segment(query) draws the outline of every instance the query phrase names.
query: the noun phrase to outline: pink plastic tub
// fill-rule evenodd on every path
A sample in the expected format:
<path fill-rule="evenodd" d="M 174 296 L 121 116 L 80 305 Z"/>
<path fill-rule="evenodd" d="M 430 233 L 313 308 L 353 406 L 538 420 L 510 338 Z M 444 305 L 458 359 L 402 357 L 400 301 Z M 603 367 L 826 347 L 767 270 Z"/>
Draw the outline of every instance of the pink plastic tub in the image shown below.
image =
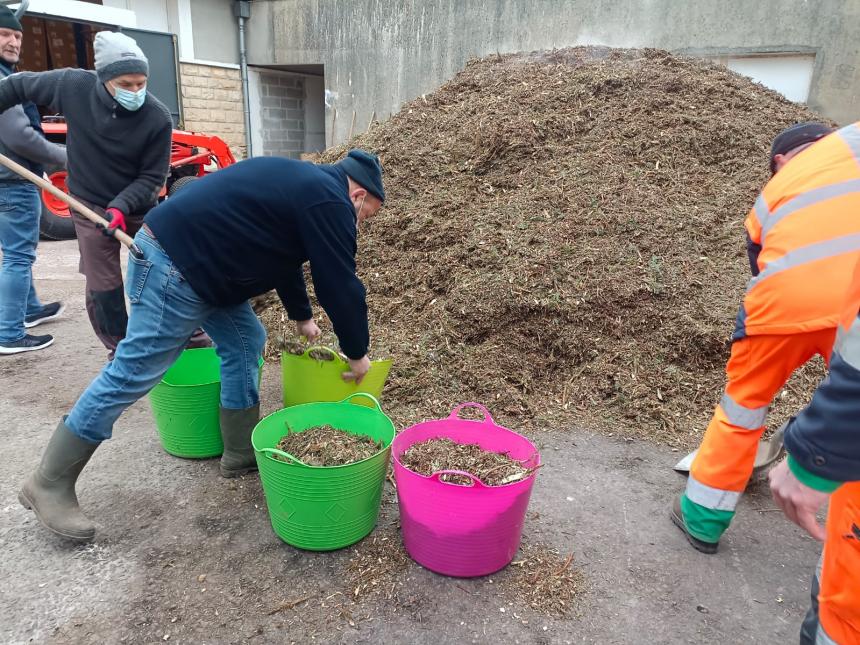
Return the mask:
<path fill-rule="evenodd" d="M 459 577 L 475 577 L 493 573 L 507 566 L 517 552 L 535 475 L 503 486 L 486 486 L 471 474 L 472 486 L 463 486 L 440 481 L 439 476 L 452 471 L 440 471 L 427 478 L 407 469 L 400 463 L 400 456 L 413 444 L 432 438 L 448 438 L 459 443 L 475 443 L 485 450 L 506 453 L 530 468 L 539 466 L 540 457 L 536 447 L 525 437 L 496 424 L 485 407 L 476 403 L 465 403 L 456 407 L 446 419 L 424 422 L 408 428 L 395 437 L 392 450 L 403 537 L 406 550 L 416 562 L 437 573 Z M 465 407 L 476 407 L 485 414 L 484 421 L 459 419 L 458 414 Z"/>

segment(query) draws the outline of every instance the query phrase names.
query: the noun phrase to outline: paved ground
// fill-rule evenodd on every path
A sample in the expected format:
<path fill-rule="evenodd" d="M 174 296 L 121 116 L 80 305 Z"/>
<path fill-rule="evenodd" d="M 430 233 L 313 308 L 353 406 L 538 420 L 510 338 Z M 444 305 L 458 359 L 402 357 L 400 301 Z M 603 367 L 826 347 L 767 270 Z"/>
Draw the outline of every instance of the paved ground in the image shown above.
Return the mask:
<path fill-rule="evenodd" d="M 683 481 L 669 468 L 679 456 L 665 448 L 599 436 L 580 429 L 561 429 L 538 436 L 545 462 L 532 499 L 525 539 L 573 553 L 589 585 L 572 619 L 551 619 L 504 599 L 498 588 L 509 572 L 481 580 L 446 580 L 411 563 L 392 574 L 397 591 L 390 600 L 379 594 L 354 600 L 347 565 L 363 545 L 329 554 L 302 553 L 280 542 L 271 530 L 257 476 L 230 482 L 217 476 L 217 461 L 192 462 L 173 458 L 160 449 L 147 400 L 136 405 L 117 423 L 116 439 L 101 447 L 81 478 L 78 491 L 84 509 L 101 527 L 93 545 L 72 547 L 51 538 L 16 501 L 17 487 L 36 462 L 53 427 L 106 359 L 86 320 L 75 243 L 43 243 L 37 268 L 38 288 L 45 299 L 64 299 L 69 305 L 65 319 L 45 328 L 58 338 L 53 348 L 21 357 L 0 357 L 0 432 L 4 464 L 0 479 L 0 643 L 164 643 L 324 642 L 338 643 L 793 643 L 807 603 L 808 581 L 819 547 L 776 513 L 763 485 L 744 499 L 739 518 L 714 558 L 693 552 L 667 518 L 667 507 Z M 278 407 L 278 366 L 265 366 L 263 405 L 269 411 Z M 377 535 L 396 535 L 396 506 L 389 490 Z M 283 604 L 307 598 L 291 609 Z"/>

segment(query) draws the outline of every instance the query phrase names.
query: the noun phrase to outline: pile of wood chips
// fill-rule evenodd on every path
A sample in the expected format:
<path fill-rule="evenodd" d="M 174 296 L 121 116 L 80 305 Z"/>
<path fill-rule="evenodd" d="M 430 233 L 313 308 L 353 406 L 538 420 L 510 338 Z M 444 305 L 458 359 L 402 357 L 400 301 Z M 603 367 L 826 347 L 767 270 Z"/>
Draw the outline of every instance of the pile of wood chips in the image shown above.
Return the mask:
<path fill-rule="evenodd" d="M 361 228 L 358 272 L 367 287 L 374 355 L 394 358 L 394 368 L 385 393 L 386 410 L 399 426 L 434 417 L 464 399 L 491 404 L 503 423 L 527 430 L 580 424 L 629 437 L 644 437 L 681 447 L 697 443 L 723 387 L 730 335 L 749 274 L 742 222 L 768 176 L 769 147 L 775 135 L 790 124 L 821 118 L 808 109 L 721 66 L 660 51 L 581 47 L 554 51 L 495 56 L 474 61 L 441 88 L 408 104 L 388 120 L 318 158 L 332 164 L 356 146 L 378 153 L 385 169 L 386 207 Z M 817 364 L 803 371 L 777 400 L 773 424 L 804 403 L 823 370 Z M 279 304 L 267 298 L 257 303 L 272 339 L 294 332 Z M 337 343 L 327 322 L 325 342 Z"/>

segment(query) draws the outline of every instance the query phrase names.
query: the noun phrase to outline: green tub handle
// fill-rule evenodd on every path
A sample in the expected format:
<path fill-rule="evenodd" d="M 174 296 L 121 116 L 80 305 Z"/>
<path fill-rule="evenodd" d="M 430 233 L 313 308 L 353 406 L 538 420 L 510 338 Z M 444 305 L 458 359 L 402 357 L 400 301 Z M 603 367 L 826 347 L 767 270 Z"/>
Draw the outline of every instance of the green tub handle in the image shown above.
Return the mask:
<path fill-rule="evenodd" d="M 282 460 L 277 460 L 271 455 L 277 455 L 288 459 L 298 465 L 305 467 L 309 467 L 308 465 L 292 455 L 276 448 L 261 448 L 259 451 L 274 461 L 280 461 Z"/>
<path fill-rule="evenodd" d="M 361 396 L 370 399 L 374 404 L 377 411 L 382 411 L 381 405 L 378 399 L 372 395 L 368 393 L 362 392 L 357 392 L 348 396 L 339 402 L 343 404 L 350 403 L 353 398 Z"/>
<path fill-rule="evenodd" d="M 336 351 L 330 347 L 322 345 L 317 346 L 311 346 L 306 349 L 302 356 L 308 358 L 312 360 L 318 360 L 310 357 L 309 353 L 312 351 L 319 351 L 319 350 L 330 353 L 333 357 L 335 361 L 339 361 L 341 363 L 346 364 L 341 355 Z"/>
<path fill-rule="evenodd" d="M 483 413 L 484 417 L 483 421 L 479 421 L 479 423 L 488 424 L 495 427 L 500 427 L 495 422 L 487 408 L 482 404 L 474 402 L 466 402 L 458 405 L 453 409 L 449 416 L 449 419 L 454 419 L 459 418 L 459 413 L 466 408 L 475 408 L 479 410 Z"/>

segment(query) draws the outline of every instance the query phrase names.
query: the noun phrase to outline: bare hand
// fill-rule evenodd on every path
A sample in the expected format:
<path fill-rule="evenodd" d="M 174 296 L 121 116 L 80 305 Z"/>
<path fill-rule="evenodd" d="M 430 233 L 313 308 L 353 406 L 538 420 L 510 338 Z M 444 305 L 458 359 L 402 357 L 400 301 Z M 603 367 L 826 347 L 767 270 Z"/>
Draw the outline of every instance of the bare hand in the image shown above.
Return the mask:
<path fill-rule="evenodd" d="M 312 342 L 321 336 L 321 331 L 313 319 L 311 319 L 304 321 L 297 321 L 296 324 L 298 334 L 307 338 L 307 342 Z"/>
<path fill-rule="evenodd" d="M 774 500 L 790 520 L 805 530 L 814 538 L 823 542 L 826 537 L 825 528 L 816 521 L 816 512 L 828 501 L 829 493 L 817 491 L 801 483 L 792 473 L 785 460 L 769 472 L 770 487 Z"/>
<path fill-rule="evenodd" d="M 360 384 L 363 379 L 370 369 L 371 365 L 370 361 L 367 355 L 359 359 L 348 359 L 350 371 L 343 374 L 342 377 L 344 381 L 354 381 L 356 385 Z"/>

